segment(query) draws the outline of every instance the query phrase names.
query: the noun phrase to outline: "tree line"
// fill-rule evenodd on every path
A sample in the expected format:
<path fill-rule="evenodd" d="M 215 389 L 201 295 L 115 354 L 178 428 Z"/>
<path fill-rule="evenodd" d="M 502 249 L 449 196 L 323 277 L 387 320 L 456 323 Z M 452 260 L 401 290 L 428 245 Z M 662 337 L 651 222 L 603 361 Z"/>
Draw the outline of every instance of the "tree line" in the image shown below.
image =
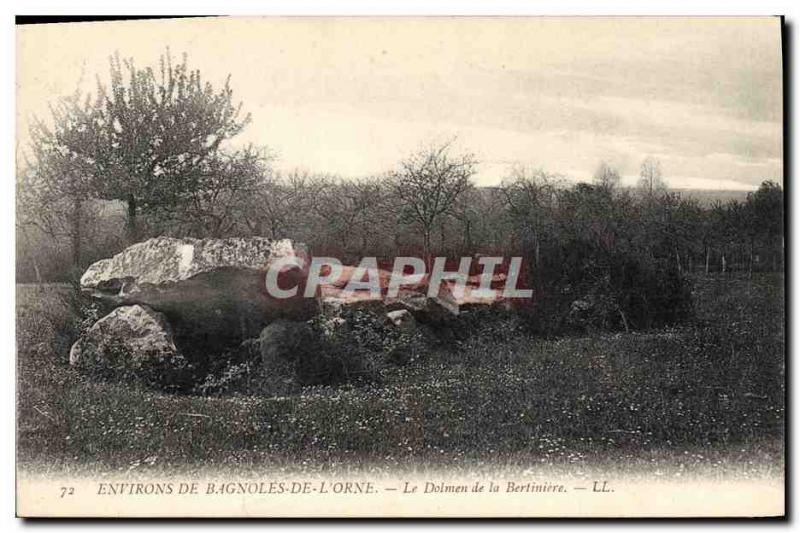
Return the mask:
<path fill-rule="evenodd" d="M 472 182 L 480 164 L 472 154 L 458 152 L 451 143 L 432 144 L 400 159 L 396 167 L 377 177 L 354 179 L 300 171 L 281 173 L 273 170 L 269 153 L 255 146 L 233 148 L 231 142 L 252 120 L 234 99 L 230 78 L 217 88 L 189 66 L 185 56 L 177 63 L 167 52 L 156 67 L 138 68 L 133 61 L 111 57 L 108 82 L 99 81 L 93 96 L 78 92 L 51 105 L 50 120 L 34 119 L 30 128 L 30 142 L 17 172 L 17 276 L 20 281 L 71 279 L 94 260 L 114 254 L 130 244 L 155 235 L 206 237 L 262 236 L 307 242 L 314 254 L 333 254 L 348 262 L 362 256 L 510 254 L 525 256 L 532 280 L 541 294 L 580 289 L 581 294 L 614 295 L 610 312 L 626 329 L 633 318 L 625 314 L 637 275 L 683 278 L 688 273 L 781 271 L 783 267 L 783 192 L 780 185 L 767 180 L 744 200 L 706 205 L 667 189 L 659 160 L 649 157 L 642 162 L 638 187 L 621 187 L 618 169 L 600 162 L 591 182 L 575 184 L 559 175 L 520 166 L 513 168 L 498 187 L 475 187 Z"/>

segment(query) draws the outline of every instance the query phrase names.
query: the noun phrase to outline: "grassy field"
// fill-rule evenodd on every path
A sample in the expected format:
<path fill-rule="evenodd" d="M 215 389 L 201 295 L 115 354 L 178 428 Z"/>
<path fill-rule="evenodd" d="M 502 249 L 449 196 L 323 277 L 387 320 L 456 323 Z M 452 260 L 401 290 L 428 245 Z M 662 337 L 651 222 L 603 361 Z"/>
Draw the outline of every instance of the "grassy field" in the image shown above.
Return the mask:
<path fill-rule="evenodd" d="M 311 387 L 286 397 L 224 397 L 173 396 L 90 381 L 68 367 L 67 356 L 74 330 L 57 287 L 17 286 L 18 402 L 18 459 L 21 466 L 49 470 L 91 468 L 95 465 L 120 471 L 178 468 L 235 467 L 334 469 L 355 465 L 387 470 L 406 464 L 456 467 L 486 464 L 586 466 L 624 462 L 632 468 L 712 469 L 743 475 L 754 469 L 782 471 L 784 418 L 784 304 L 782 276 L 761 276 L 754 279 L 699 279 L 695 281 L 696 320 L 681 327 L 644 332 L 538 339 L 491 325 L 449 350 L 437 349 L 412 366 L 387 370 L 380 386 Z"/>

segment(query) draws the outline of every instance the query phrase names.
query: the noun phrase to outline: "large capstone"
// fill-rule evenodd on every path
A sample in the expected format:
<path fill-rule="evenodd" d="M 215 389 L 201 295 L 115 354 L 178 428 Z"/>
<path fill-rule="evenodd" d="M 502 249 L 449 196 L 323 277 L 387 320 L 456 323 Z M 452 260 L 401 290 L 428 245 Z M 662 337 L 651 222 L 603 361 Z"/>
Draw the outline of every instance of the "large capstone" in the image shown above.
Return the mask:
<path fill-rule="evenodd" d="M 171 328 L 163 315 L 146 306 L 136 305 L 118 307 L 95 323 L 70 349 L 70 365 L 86 364 L 120 357 L 128 359 L 132 366 L 138 366 L 148 359 L 157 357 L 168 358 L 176 355 L 177 351 Z"/>
<path fill-rule="evenodd" d="M 268 294 L 265 283 L 267 270 L 278 259 L 293 255 L 304 263 L 307 254 L 305 246 L 288 240 L 272 240 L 260 237 L 215 239 L 200 239 L 159 237 L 132 245 L 113 257 L 93 263 L 81 277 L 81 285 L 85 291 L 113 306 L 136 304 L 145 304 L 165 314 L 180 338 L 189 338 L 203 346 L 225 339 L 236 338 L 241 339 L 257 336 L 266 324 L 279 317 L 308 318 L 315 310 L 314 301 L 305 298 L 277 299 Z M 278 287 L 287 288 L 303 283 L 306 273 L 295 269 L 280 275 Z"/>

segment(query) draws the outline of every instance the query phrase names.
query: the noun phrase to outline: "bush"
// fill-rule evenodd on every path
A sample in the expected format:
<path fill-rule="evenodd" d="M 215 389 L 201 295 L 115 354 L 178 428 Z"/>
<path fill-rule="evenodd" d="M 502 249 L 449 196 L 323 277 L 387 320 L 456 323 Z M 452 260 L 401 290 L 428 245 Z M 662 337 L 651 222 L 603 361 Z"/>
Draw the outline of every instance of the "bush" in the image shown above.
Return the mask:
<path fill-rule="evenodd" d="M 95 380 L 121 383 L 169 392 L 180 392 L 188 390 L 192 385 L 193 368 L 181 354 L 167 354 L 156 352 L 139 355 L 132 354 L 129 348 L 121 341 L 115 339 L 104 343 L 99 349 L 85 349 L 76 366 L 81 372 Z"/>
<path fill-rule="evenodd" d="M 32 286 L 26 292 L 24 302 L 17 305 L 17 323 L 24 322 L 35 323 L 37 327 L 18 330 L 17 339 L 18 347 L 23 350 L 29 342 L 36 342 L 36 339 L 47 338 L 53 351 L 60 356 L 61 362 L 66 363 L 70 348 L 74 342 L 98 320 L 102 313 L 98 305 L 90 298 L 81 292 L 76 282 L 70 286 L 62 285 L 50 285 Z"/>
<path fill-rule="evenodd" d="M 192 390 L 193 393 L 205 396 L 212 396 L 245 392 L 249 391 L 252 378 L 258 366 L 256 362 L 233 362 L 223 367 L 219 372 L 208 374 L 203 381 L 196 385 Z"/>
<path fill-rule="evenodd" d="M 403 329 L 387 323 L 385 314 L 377 313 L 362 309 L 343 309 L 338 319 L 345 325 L 332 331 L 324 331 L 324 335 L 330 343 L 335 344 L 339 350 L 348 350 L 354 353 L 360 353 L 365 358 L 380 366 L 390 364 L 402 366 L 417 360 L 424 352 L 425 340 L 422 333 L 418 330 Z M 322 318 L 317 318 L 315 322 L 319 327 L 326 321 Z"/>
<path fill-rule="evenodd" d="M 308 323 L 312 332 L 311 341 L 305 344 L 295 355 L 295 373 L 298 380 L 302 385 L 327 385 L 351 382 L 368 382 L 376 380 L 379 363 L 376 352 L 369 347 L 374 339 L 368 340 L 366 333 L 369 328 L 364 326 L 363 321 L 358 324 L 349 322 L 357 319 L 353 317 L 341 317 L 333 319 L 319 314 Z"/>
<path fill-rule="evenodd" d="M 346 383 L 367 383 L 376 381 L 380 370 L 386 362 L 404 363 L 412 359 L 414 352 L 407 347 L 405 337 L 399 334 L 390 334 L 391 328 L 386 328 L 378 316 L 367 312 L 346 310 L 342 317 L 332 318 L 320 314 L 308 322 L 295 322 L 280 320 L 272 323 L 269 338 L 262 341 L 255 339 L 247 340 L 240 346 L 208 359 L 215 361 L 193 389 L 194 393 L 202 395 L 281 395 L 296 391 L 297 387 L 319 385 L 338 385 Z M 261 342 L 269 342 L 273 345 L 264 354 Z"/>
<path fill-rule="evenodd" d="M 297 385 L 294 379 L 292 365 L 286 360 L 280 366 L 280 360 L 266 368 L 262 363 L 259 339 L 248 339 L 236 347 L 210 358 L 215 364 L 205 367 L 203 373 L 198 372 L 191 394 L 206 396 L 250 395 L 267 396 L 283 396 L 297 391 Z"/>
<path fill-rule="evenodd" d="M 633 249 L 611 253 L 582 242 L 567 242 L 562 244 L 560 252 L 539 268 L 534 305 L 524 313 L 534 331 L 550 335 L 572 331 L 613 330 L 639 330 L 677 324 L 692 317 L 692 287 L 687 277 L 679 271 L 673 258 L 656 258 L 640 250 Z"/>

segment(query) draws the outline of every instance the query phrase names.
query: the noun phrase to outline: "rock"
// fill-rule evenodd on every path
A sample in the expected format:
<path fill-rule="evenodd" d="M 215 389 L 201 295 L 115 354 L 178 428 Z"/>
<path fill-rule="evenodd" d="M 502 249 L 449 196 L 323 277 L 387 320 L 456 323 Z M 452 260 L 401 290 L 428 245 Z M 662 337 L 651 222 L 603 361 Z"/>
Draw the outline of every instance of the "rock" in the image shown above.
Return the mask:
<path fill-rule="evenodd" d="M 313 331 L 307 323 L 279 319 L 265 327 L 259 336 L 260 350 L 263 365 L 268 368 L 286 361 L 295 361 L 302 357 L 302 350 L 306 349 L 314 339 Z"/>
<path fill-rule="evenodd" d="M 348 284 L 352 281 L 365 281 L 368 279 L 377 280 L 381 291 L 385 291 L 388 287 L 391 277 L 391 272 L 383 269 L 365 268 L 362 275 L 361 279 L 352 280 L 358 271 L 358 266 L 347 265 L 343 265 L 338 279 L 327 285 L 339 289 L 345 289 Z M 321 275 L 330 275 L 330 269 L 323 269 Z"/>
<path fill-rule="evenodd" d="M 385 304 L 383 296 L 378 294 L 374 294 L 367 290 L 347 291 L 332 284 L 320 286 L 317 297 L 319 302 L 319 308 L 322 313 L 327 316 L 338 316 L 343 309 L 362 309 L 380 312 L 383 310 Z"/>
<path fill-rule="evenodd" d="M 127 355 L 135 364 L 152 357 L 178 355 L 170 325 L 163 315 L 146 306 L 132 305 L 117 308 L 94 324 L 82 338 L 75 342 L 70 351 L 70 364 L 73 365 L 109 357 L 109 351 L 124 347 Z"/>
<path fill-rule="evenodd" d="M 444 281 L 437 296 L 441 303 L 456 315 L 468 309 L 509 308 L 510 304 L 509 300 L 502 295 L 506 278 L 504 274 L 494 274 L 489 287 L 495 292 L 486 294 L 479 291 L 480 283 L 480 276 L 473 276 L 469 277 L 462 293 L 457 295 L 455 288 L 455 283 L 450 280 Z"/>
<path fill-rule="evenodd" d="M 267 269 L 277 258 L 294 255 L 305 261 L 307 253 L 304 245 L 287 240 L 275 241 L 261 237 L 216 239 L 203 239 L 159 237 L 132 245 L 113 257 L 93 263 L 81 277 L 81 287 L 93 296 L 113 305 L 146 304 L 166 314 L 178 336 L 200 337 L 201 344 L 212 342 L 217 339 L 235 337 L 241 339 L 256 336 L 267 323 L 278 317 L 308 318 L 315 312 L 313 300 L 302 298 L 304 273 L 294 269 L 282 277 L 279 285 L 285 288 L 297 283 L 301 284 L 298 297 L 291 299 L 276 299 L 267 294 L 265 280 Z"/>
<path fill-rule="evenodd" d="M 438 296 L 430 297 L 416 290 L 401 289 L 396 297 L 377 296 L 365 291 L 344 292 L 326 285 L 321 288 L 320 308 L 324 316 L 333 319 L 348 316 L 347 311 L 359 309 L 380 316 L 384 316 L 389 323 L 405 329 L 413 329 L 418 322 L 436 327 L 451 325 L 458 316 L 460 311 L 459 304 L 443 289 Z"/>
<path fill-rule="evenodd" d="M 409 310 L 405 309 L 401 309 L 399 310 L 391 311 L 386 314 L 387 322 L 397 328 L 402 330 L 409 331 L 414 329 L 416 325 L 415 319 Z"/>
<path fill-rule="evenodd" d="M 324 314 L 319 322 L 319 332 L 324 339 L 333 339 L 341 335 L 347 331 L 348 324 L 346 319 L 341 316 L 326 316 Z"/>
<path fill-rule="evenodd" d="M 441 322 L 450 316 L 457 316 L 463 311 L 471 309 L 482 309 L 498 307 L 509 309 L 511 302 L 502 295 L 507 279 L 506 274 L 500 273 L 492 275 L 489 286 L 495 292 L 488 294 L 479 291 L 482 279 L 481 275 L 469 276 L 466 280 L 464 290 L 461 294 L 456 294 L 454 280 L 443 280 L 438 292 L 435 296 L 428 296 L 428 276 L 415 284 L 403 285 L 395 297 L 388 297 L 387 293 L 390 282 L 391 272 L 384 270 L 368 269 L 370 277 L 377 280 L 380 287 L 380 293 L 367 290 L 345 291 L 347 284 L 354 276 L 356 267 L 344 266 L 338 280 L 320 287 L 317 295 L 320 311 L 327 316 L 339 316 L 343 309 L 363 309 L 379 313 L 403 309 L 411 311 L 420 321 Z"/>
<path fill-rule="evenodd" d="M 450 323 L 459 315 L 459 308 L 448 299 L 436 297 L 432 297 L 422 294 L 408 295 L 404 298 L 392 304 L 399 305 L 401 309 L 410 312 L 417 321 L 434 326 L 438 326 Z"/>

